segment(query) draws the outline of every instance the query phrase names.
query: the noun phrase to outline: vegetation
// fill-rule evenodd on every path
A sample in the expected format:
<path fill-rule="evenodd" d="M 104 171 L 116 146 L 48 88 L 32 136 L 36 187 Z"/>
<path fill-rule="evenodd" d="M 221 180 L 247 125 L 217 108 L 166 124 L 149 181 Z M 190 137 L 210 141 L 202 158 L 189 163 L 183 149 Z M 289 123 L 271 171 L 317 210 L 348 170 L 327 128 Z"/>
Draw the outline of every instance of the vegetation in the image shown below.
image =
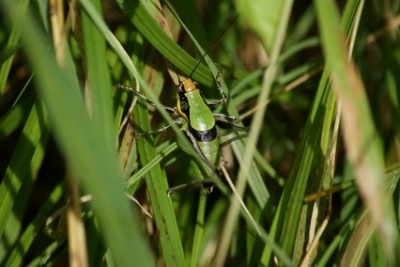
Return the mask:
<path fill-rule="evenodd" d="M 72 265 L 78 266 L 396 266 L 400 263 L 399 244 L 399 146 L 400 58 L 398 26 L 400 1 L 327 1 L 188 1 L 92 0 L 66 1 L 4 0 L 0 2 L 0 41 L 1 45 L 0 68 L 0 266 Z M 219 129 L 220 147 L 221 164 L 216 166 L 219 175 L 207 165 L 165 106 L 176 107 L 176 89 L 181 81 L 188 78 L 197 82 L 206 99 L 219 99 L 218 88 L 228 96 L 228 102 L 215 108 L 214 112 L 238 117 L 234 125 L 247 128 L 246 135 L 232 129 Z M 213 179 L 217 185 L 210 194 L 209 187 L 190 185 L 169 195 L 168 188 L 202 179 Z M 120 89 L 117 84 L 129 85 L 140 92 L 156 105 L 150 105 L 140 97 Z M 162 133 L 145 134 L 170 124 L 170 128 Z M 235 191 L 229 185 L 230 179 L 235 186 Z"/>

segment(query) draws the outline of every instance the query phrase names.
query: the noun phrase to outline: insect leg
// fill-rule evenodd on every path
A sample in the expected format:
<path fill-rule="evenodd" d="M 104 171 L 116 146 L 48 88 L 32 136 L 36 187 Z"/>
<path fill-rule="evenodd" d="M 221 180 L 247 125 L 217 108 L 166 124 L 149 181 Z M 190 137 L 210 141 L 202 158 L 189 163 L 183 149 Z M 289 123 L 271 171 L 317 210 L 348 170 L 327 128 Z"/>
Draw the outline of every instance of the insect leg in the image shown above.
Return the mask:
<path fill-rule="evenodd" d="M 228 145 L 234 141 L 241 139 L 248 136 L 246 135 L 248 134 L 240 134 L 242 135 L 238 135 L 233 137 L 226 141 L 221 143 L 220 146 L 223 147 L 227 145 Z"/>
<path fill-rule="evenodd" d="M 156 134 L 164 132 L 166 130 L 174 124 L 179 124 L 183 123 L 178 120 L 175 120 L 173 123 L 169 124 L 166 125 L 158 129 L 149 131 L 147 132 L 140 132 L 135 134 L 138 136 L 143 136 Z"/>
<path fill-rule="evenodd" d="M 221 97 L 221 99 L 213 100 L 206 100 L 207 105 L 211 108 L 213 108 L 217 106 L 222 104 L 226 104 L 227 100 L 227 97 L 225 93 L 222 89 L 222 87 L 220 81 L 220 77 L 221 73 L 219 70 L 218 73 L 216 77 L 216 81 L 217 89 Z"/>
<path fill-rule="evenodd" d="M 221 100 L 224 105 L 227 101 L 227 97 L 225 93 L 222 88 L 220 81 L 221 71 L 218 71 L 216 78 L 216 83 L 218 91 L 221 96 Z"/>
<path fill-rule="evenodd" d="M 201 180 L 198 180 L 183 184 L 177 186 L 171 187 L 167 190 L 168 197 L 170 197 L 171 194 L 187 187 L 194 186 L 200 184 L 203 186 L 208 193 L 211 193 L 215 184 L 213 180 L 211 179 L 205 179 Z"/>
<path fill-rule="evenodd" d="M 203 180 L 199 180 L 183 184 L 169 188 L 167 191 L 168 196 L 169 196 L 173 193 L 181 189 L 191 186 L 199 184 L 202 184 L 204 188 L 207 192 L 211 192 L 214 185 L 215 185 L 215 181 L 212 179 L 201 179 Z M 207 159 L 201 150 L 197 143 L 197 141 L 193 134 L 188 130 L 183 129 L 191 142 L 195 150 L 200 157 L 201 159 L 215 174 L 219 176 L 218 172 L 215 166 L 213 166 L 211 162 Z"/>
<path fill-rule="evenodd" d="M 213 114 L 216 119 L 220 118 L 225 119 L 229 121 L 236 121 L 239 119 L 235 116 L 229 115 L 219 113 L 215 113 Z"/>
<path fill-rule="evenodd" d="M 216 167 L 208 160 L 201 150 L 197 143 L 197 141 L 193 134 L 188 130 L 184 130 L 186 134 L 190 140 L 193 146 L 197 153 L 200 157 L 203 162 L 206 163 L 206 164 L 210 169 L 216 173 L 217 173 Z"/>
<path fill-rule="evenodd" d="M 156 108 L 160 107 L 164 109 L 170 113 L 175 114 L 176 114 L 176 108 L 174 108 L 162 105 L 160 106 L 157 105 L 149 99 L 144 95 L 138 91 L 133 88 L 132 87 L 121 84 L 117 84 L 115 87 L 119 89 L 122 89 L 128 92 L 132 92 L 139 97 L 143 99 L 149 104 Z"/>
<path fill-rule="evenodd" d="M 249 130 L 245 127 L 238 126 L 226 121 L 219 120 L 215 120 L 217 121 L 215 122 L 217 126 L 223 129 L 227 129 L 235 131 L 245 131 Z"/>

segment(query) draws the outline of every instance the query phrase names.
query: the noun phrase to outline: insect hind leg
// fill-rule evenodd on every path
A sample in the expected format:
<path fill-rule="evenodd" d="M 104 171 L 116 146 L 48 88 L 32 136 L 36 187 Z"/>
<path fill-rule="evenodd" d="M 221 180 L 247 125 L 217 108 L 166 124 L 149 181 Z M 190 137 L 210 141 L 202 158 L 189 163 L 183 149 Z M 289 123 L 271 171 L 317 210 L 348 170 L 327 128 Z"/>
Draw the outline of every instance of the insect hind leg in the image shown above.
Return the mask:
<path fill-rule="evenodd" d="M 216 81 L 217 89 L 220 95 L 221 95 L 221 100 L 223 104 L 224 102 L 224 105 L 227 101 L 227 96 L 225 92 L 223 91 L 220 80 L 221 75 L 221 71 L 219 69 L 216 77 Z"/>
<path fill-rule="evenodd" d="M 170 197 L 174 192 L 190 187 L 198 185 L 202 185 L 203 186 L 203 190 L 207 193 L 211 193 L 212 192 L 215 185 L 215 182 L 211 179 L 204 179 L 202 180 L 198 180 L 187 183 L 182 184 L 177 186 L 171 187 L 167 190 L 168 197 Z"/>
<path fill-rule="evenodd" d="M 165 125 L 158 129 L 145 132 L 140 132 L 136 133 L 136 136 L 144 136 L 156 134 L 161 133 L 165 131 L 169 128 L 174 124 L 178 124 L 178 125 L 182 124 L 179 120 L 175 120 L 173 123 Z"/>
<path fill-rule="evenodd" d="M 203 192 L 210 193 L 211 193 L 213 189 L 217 183 L 212 179 L 201 179 L 203 180 L 198 180 L 172 187 L 167 190 L 167 191 L 168 196 L 175 192 L 185 188 L 194 186 L 199 184 L 203 186 Z M 183 130 L 191 143 L 197 154 L 200 158 L 201 160 L 210 170 L 212 172 L 220 178 L 222 177 L 222 173 L 210 162 L 201 150 L 197 143 L 196 139 L 192 133 L 188 130 Z"/>
<path fill-rule="evenodd" d="M 116 84 L 115 87 L 119 89 L 125 90 L 125 91 L 134 93 L 137 96 L 141 98 L 147 102 L 147 103 L 156 108 L 160 108 L 164 109 L 168 112 L 172 114 L 176 114 L 176 108 L 166 106 L 162 105 L 157 105 L 140 92 L 129 86 L 128 86 L 121 84 Z"/>
<path fill-rule="evenodd" d="M 221 118 L 226 120 L 229 121 L 237 121 L 238 119 L 238 117 L 232 115 L 228 115 L 219 113 L 215 113 L 213 114 L 216 119 L 217 120 Z"/>
<path fill-rule="evenodd" d="M 215 78 L 217 89 L 221 97 L 221 99 L 213 100 L 208 100 L 206 101 L 208 106 L 211 108 L 215 108 L 216 106 L 226 104 L 227 100 L 227 96 L 225 92 L 223 91 L 220 80 L 221 72 L 222 71 L 218 71 L 216 78 Z"/>

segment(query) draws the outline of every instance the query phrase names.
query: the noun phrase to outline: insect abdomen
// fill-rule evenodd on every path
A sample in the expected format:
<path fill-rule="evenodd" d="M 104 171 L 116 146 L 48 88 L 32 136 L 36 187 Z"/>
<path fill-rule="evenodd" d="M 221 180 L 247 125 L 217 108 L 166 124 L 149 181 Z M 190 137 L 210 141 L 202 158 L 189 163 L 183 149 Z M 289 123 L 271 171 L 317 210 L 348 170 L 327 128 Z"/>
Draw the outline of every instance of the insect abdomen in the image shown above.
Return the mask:
<path fill-rule="evenodd" d="M 217 165 L 219 161 L 219 139 L 217 138 L 210 142 L 197 142 L 198 145 L 201 151 L 205 157 L 213 166 L 217 166 Z"/>

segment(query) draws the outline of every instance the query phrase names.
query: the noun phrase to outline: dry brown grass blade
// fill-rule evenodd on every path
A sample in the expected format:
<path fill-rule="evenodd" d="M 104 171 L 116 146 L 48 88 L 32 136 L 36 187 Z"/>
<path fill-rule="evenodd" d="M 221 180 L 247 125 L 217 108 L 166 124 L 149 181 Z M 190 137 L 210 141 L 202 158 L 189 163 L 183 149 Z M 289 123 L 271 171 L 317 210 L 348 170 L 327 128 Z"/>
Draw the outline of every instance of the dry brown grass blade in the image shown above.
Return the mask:
<path fill-rule="evenodd" d="M 396 241 L 397 236 L 393 227 L 387 200 L 383 186 L 384 180 L 384 172 L 383 151 L 380 142 L 377 138 L 377 133 L 372 121 L 372 116 L 369 108 L 364 86 L 353 62 L 348 60 L 343 59 L 342 63 L 347 77 L 339 77 L 337 73 L 333 72 L 332 78 L 335 91 L 342 106 L 342 112 L 341 116 L 343 137 L 347 151 L 348 157 L 354 168 L 356 179 L 356 183 L 364 203 L 369 211 L 367 216 L 371 216 L 371 224 L 376 225 L 385 251 L 388 258 L 392 258 L 396 253 L 393 248 Z M 342 46 L 343 55 L 346 55 L 346 49 L 343 41 Z"/>

